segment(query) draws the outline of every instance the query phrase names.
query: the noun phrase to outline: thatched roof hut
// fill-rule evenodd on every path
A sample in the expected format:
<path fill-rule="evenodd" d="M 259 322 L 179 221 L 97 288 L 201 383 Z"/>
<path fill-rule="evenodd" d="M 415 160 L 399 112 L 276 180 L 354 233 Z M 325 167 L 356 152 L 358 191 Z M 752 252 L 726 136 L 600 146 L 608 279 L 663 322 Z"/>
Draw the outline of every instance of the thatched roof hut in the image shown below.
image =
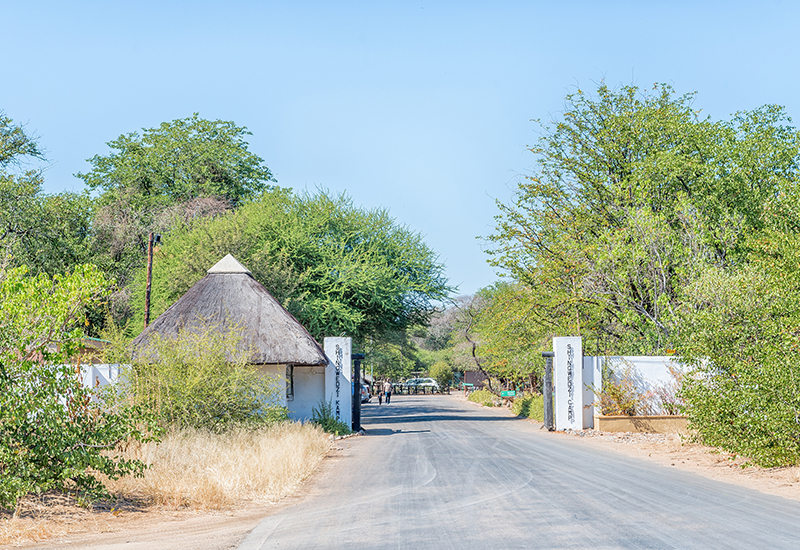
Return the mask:
<path fill-rule="evenodd" d="M 133 341 L 134 350 L 149 351 L 155 335 L 165 338 L 176 338 L 181 331 L 200 331 L 211 325 L 218 326 L 221 331 L 238 328 L 242 337 L 239 343 L 240 351 L 250 351 L 250 363 L 260 365 L 278 364 L 302 366 L 326 365 L 328 360 L 323 350 L 310 334 L 234 257 L 229 254 L 208 270 L 206 276 L 198 282 L 183 296 L 162 314 Z"/>

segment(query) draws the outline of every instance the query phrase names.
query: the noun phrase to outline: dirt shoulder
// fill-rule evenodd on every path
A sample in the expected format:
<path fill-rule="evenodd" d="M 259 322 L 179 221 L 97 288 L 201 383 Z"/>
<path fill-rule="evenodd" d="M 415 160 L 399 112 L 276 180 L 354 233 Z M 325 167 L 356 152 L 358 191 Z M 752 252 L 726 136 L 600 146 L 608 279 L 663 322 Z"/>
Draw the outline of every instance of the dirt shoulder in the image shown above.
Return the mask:
<path fill-rule="evenodd" d="M 314 496 L 317 483 L 335 469 L 347 447 L 347 439 L 336 442 L 313 476 L 305 481 L 294 494 L 275 503 L 242 501 L 232 509 L 223 511 L 181 510 L 140 506 L 133 502 L 102 506 L 88 510 L 61 496 L 51 497 L 44 502 L 32 503 L 21 517 L 13 520 L 7 517 L 0 519 L 0 548 L 18 548 L 44 550 L 153 550 L 167 547 L 171 550 L 225 550 L 237 548 L 243 539 L 262 519 Z"/>
<path fill-rule="evenodd" d="M 593 430 L 579 430 L 581 431 L 553 432 L 548 436 L 579 441 L 585 445 L 642 459 L 652 461 L 660 465 L 685 470 L 710 479 L 734 484 L 761 492 L 793 500 L 800 501 L 800 467 L 770 468 L 763 468 L 747 465 L 746 458 L 712 448 L 685 441 L 678 434 L 659 434 L 598 432 Z M 535 420 L 525 420 L 544 430 L 543 425 Z M 467 401 L 460 393 L 453 393 L 454 398 Z M 510 415 L 511 411 L 505 408 L 497 408 Z M 473 406 L 481 406 L 473 402 Z"/>

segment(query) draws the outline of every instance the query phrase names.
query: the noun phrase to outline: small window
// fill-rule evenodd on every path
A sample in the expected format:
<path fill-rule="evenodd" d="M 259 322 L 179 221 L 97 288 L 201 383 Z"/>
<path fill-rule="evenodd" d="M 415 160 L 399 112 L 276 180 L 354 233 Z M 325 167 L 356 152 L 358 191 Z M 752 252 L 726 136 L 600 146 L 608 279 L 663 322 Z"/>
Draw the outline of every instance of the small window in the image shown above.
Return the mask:
<path fill-rule="evenodd" d="M 287 365 L 286 370 L 286 397 L 287 401 L 292 401 L 294 398 L 294 386 L 293 365 Z"/>

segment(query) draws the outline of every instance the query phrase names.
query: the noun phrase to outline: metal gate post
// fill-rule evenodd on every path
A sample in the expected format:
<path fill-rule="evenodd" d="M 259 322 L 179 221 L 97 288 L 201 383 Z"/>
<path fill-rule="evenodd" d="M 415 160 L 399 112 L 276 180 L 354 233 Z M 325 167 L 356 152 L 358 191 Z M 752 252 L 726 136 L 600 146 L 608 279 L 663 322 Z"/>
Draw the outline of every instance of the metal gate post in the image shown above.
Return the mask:
<path fill-rule="evenodd" d="M 542 356 L 546 360 L 543 386 L 544 424 L 549 431 L 554 431 L 553 396 L 553 362 L 554 352 L 542 352 Z"/>
<path fill-rule="evenodd" d="M 352 354 L 351 358 L 354 364 L 353 382 L 353 389 L 354 391 L 352 407 L 352 429 L 355 433 L 361 431 L 361 360 L 364 359 L 364 354 Z"/>

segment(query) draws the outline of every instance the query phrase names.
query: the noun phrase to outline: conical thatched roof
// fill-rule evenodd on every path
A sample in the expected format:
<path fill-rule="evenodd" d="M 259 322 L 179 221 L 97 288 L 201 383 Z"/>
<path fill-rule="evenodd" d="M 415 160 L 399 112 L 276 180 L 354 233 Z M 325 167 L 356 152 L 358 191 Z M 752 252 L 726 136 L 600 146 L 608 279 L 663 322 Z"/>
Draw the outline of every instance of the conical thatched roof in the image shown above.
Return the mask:
<path fill-rule="evenodd" d="M 327 361 L 324 351 L 308 332 L 234 257 L 229 254 L 209 270 L 207 275 L 196 284 L 143 331 L 133 342 L 134 350 L 143 352 L 149 348 L 156 334 L 164 338 L 175 338 L 180 331 L 199 331 L 211 325 L 217 325 L 222 332 L 232 327 L 240 327 L 242 337 L 239 343 L 240 349 L 252 351 L 250 363 L 258 364 L 326 365 Z"/>

